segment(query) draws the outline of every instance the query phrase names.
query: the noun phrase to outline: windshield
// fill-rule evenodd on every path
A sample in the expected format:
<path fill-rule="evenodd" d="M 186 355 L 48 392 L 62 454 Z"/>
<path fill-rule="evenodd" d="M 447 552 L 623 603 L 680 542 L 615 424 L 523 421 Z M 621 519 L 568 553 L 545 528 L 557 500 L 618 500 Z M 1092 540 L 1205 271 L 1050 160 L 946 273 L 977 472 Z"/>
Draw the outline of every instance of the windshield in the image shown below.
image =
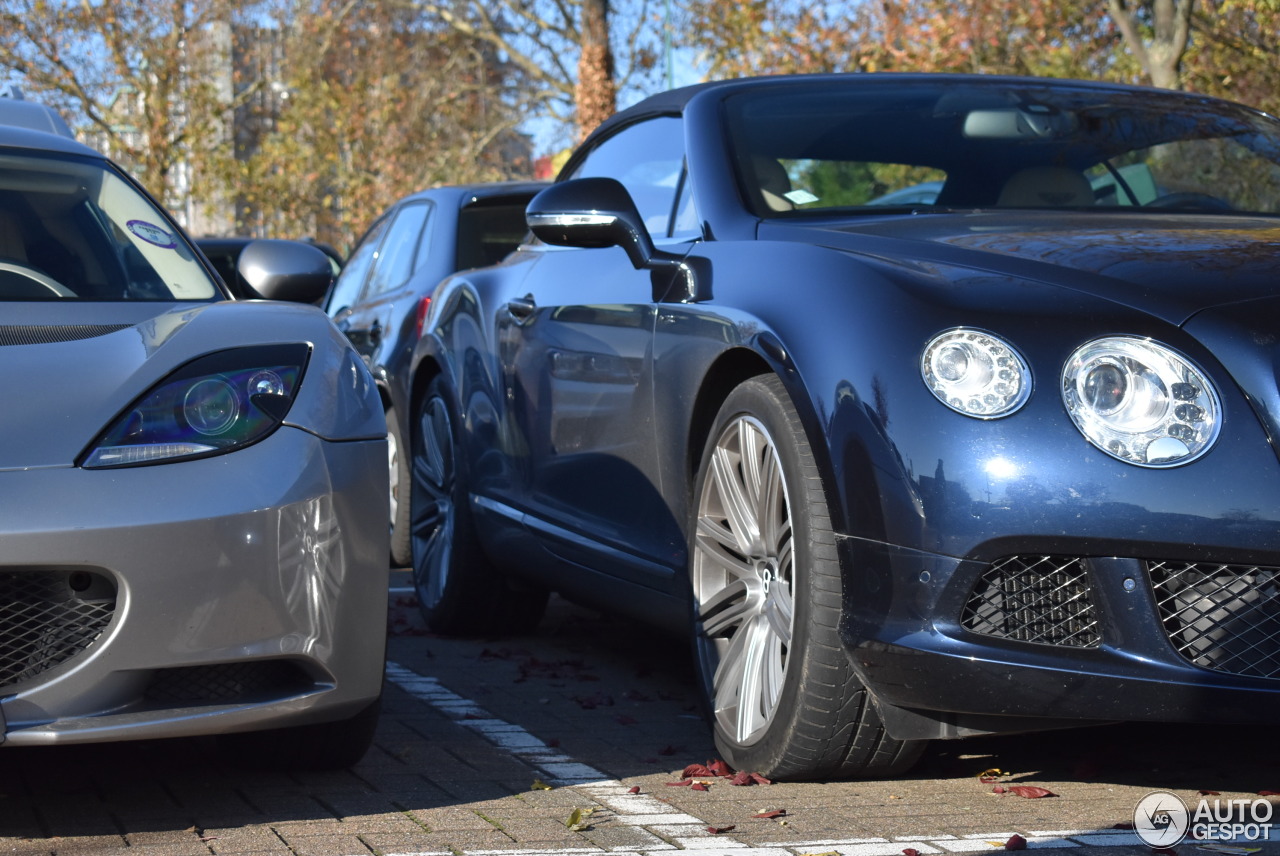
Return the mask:
<path fill-rule="evenodd" d="M 1280 122 L 1244 108 L 1186 94 L 1088 87 L 1061 82 L 921 80 L 888 82 L 856 79 L 737 93 L 726 101 L 729 138 L 744 197 L 761 217 L 790 217 L 812 212 L 828 215 L 842 210 L 884 214 L 888 209 L 1069 208 L 1268 214 L 1280 214 Z"/>
<path fill-rule="evenodd" d="M 155 206 L 107 163 L 96 159 L 24 153 L 0 152 L 0 300 L 78 300 L 101 301 L 146 300 L 210 300 L 220 293 L 184 238 Z"/>

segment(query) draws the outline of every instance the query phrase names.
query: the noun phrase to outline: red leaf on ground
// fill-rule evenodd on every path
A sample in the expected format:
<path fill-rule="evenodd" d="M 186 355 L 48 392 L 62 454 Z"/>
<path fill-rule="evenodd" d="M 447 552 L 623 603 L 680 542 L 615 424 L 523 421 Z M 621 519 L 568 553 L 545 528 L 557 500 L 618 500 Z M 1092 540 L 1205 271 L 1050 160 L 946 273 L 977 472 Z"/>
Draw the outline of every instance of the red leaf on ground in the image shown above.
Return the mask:
<path fill-rule="evenodd" d="M 669 782 L 665 784 L 670 787 L 691 786 L 694 782 L 690 779 L 686 779 L 678 782 Z"/>
<path fill-rule="evenodd" d="M 707 831 L 713 834 L 719 834 L 726 833 L 735 829 L 735 825 L 730 825 L 723 827 L 707 827 Z"/>
<path fill-rule="evenodd" d="M 1280 796 L 1280 792 L 1268 790 L 1262 790 L 1258 792 L 1257 791 L 1257 795 L 1267 797 L 1276 796 Z"/>
<path fill-rule="evenodd" d="M 1055 797 L 1058 795 L 1042 787 L 1036 786 L 1015 785 L 1007 788 L 1007 791 L 1024 798 L 1032 799 L 1050 797 Z"/>
<path fill-rule="evenodd" d="M 754 772 L 750 774 L 752 778 L 757 784 L 771 785 L 773 781 L 759 774 Z"/>
<path fill-rule="evenodd" d="M 734 773 L 733 769 L 726 763 L 720 759 L 709 761 L 707 766 L 711 769 L 714 775 L 724 777 L 731 777 Z"/>
<path fill-rule="evenodd" d="M 639 786 L 632 786 L 628 791 L 629 794 L 639 794 L 641 790 Z"/>
<path fill-rule="evenodd" d="M 1216 796 L 1220 795 L 1220 792 L 1215 790 L 1203 790 L 1203 789 L 1196 792 L 1201 796 Z"/>
<path fill-rule="evenodd" d="M 1019 834 L 1013 834 L 1004 845 L 1005 850 L 1023 850 L 1027 849 L 1027 840 Z"/>
<path fill-rule="evenodd" d="M 709 789 L 705 783 L 699 782 L 694 782 L 691 786 L 690 790 L 699 791 L 708 791 Z"/>
<path fill-rule="evenodd" d="M 1131 830 L 1135 829 L 1133 822 L 1120 822 L 1115 824 L 1110 828 L 1120 830 Z"/>
<path fill-rule="evenodd" d="M 979 779 L 980 783 L 987 784 L 994 784 L 999 780 L 995 777 L 991 776 L 980 776 Z"/>
<path fill-rule="evenodd" d="M 712 777 L 716 775 L 709 767 L 701 764 L 692 764 L 683 769 L 682 775 L 682 779 L 687 779 L 695 777 Z"/>
<path fill-rule="evenodd" d="M 906 848 L 901 852 L 906 856 L 920 856 L 920 851 L 914 848 Z"/>
<path fill-rule="evenodd" d="M 770 811 L 763 811 L 752 816 L 753 818 L 770 819 L 786 816 L 786 810 L 772 810 Z"/>
<path fill-rule="evenodd" d="M 1007 792 L 1005 787 L 1002 785 L 997 785 L 992 789 L 992 793 L 999 794 L 1003 794 Z"/>

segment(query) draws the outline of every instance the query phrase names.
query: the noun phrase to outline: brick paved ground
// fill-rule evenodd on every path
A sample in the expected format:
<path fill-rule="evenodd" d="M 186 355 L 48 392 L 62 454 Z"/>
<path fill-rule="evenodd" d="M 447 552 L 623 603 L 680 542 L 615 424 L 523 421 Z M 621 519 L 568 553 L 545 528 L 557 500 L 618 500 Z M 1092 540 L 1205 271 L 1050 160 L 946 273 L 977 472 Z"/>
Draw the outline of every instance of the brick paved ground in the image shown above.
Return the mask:
<path fill-rule="evenodd" d="M 1085 847 L 1091 856 L 1148 853 L 1132 833 L 1111 828 L 1131 819 L 1136 802 L 1151 791 L 1169 789 L 1195 805 L 1197 788 L 1221 791 L 1221 798 L 1254 798 L 1259 790 L 1280 790 L 1280 768 L 1271 735 L 1233 729 L 1116 727 L 936 745 L 910 777 L 892 781 L 734 786 L 713 778 L 705 791 L 672 786 L 685 766 L 716 757 L 705 726 L 696 713 L 685 646 L 638 626 L 556 601 L 538 635 L 514 639 L 447 640 L 425 634 L 408 595 L 393 592 L 386 706 L 374 751 L 352 771 L 326 774 L 274 774 L 239 770 L 222 763 L 211 741 L 198 740 L 0 751 L 0 853 L 160 856 L 247 854 L 358 856 L 396 854 L 573 856 L 683 849 L 740 856 L 895 856 L 910 848 L 925 854 L 989 851 L 1019 832 L 1036 848 L 1065 852 Z M 1044 800 L 995 795 L 976 775 L 991 766 L 1010 772 L 1005 784 L 1039 784 L 1058 795 Z M 1195 856 L 1197 847 L 1185 842 L 1177 852 Z M 782 810 L 774 819 L 752 816 Z"/>

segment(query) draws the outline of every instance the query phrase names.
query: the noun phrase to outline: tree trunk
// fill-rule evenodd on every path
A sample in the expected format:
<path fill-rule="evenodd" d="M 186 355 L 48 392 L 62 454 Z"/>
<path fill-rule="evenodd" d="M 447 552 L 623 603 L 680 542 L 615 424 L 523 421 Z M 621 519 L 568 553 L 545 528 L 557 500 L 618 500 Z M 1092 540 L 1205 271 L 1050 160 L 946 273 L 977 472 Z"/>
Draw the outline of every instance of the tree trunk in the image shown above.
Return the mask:
<path fill-rule="evenodd" d="M 575 96 L 579 142 L 583 139 L 600 123 L 616 110 L 616 87 L 614 79 L 614 63 L 609 41 L 608 0 L 582 0 L 581 48 Z"/>
<path fill-rule="evenodd" d="M 1109 11 L 1130 50 L 1138 60 L 1152 85 L 1170 89 L 1182 89 L 1181 62 L 1188 46 L 1193 0 L 1149 0 L 1152 30 L 1152 37 L 1149 43 L 1144 41 L 1139 30 L 1137 12 L 1133 0 L 1108 0 Z"/>

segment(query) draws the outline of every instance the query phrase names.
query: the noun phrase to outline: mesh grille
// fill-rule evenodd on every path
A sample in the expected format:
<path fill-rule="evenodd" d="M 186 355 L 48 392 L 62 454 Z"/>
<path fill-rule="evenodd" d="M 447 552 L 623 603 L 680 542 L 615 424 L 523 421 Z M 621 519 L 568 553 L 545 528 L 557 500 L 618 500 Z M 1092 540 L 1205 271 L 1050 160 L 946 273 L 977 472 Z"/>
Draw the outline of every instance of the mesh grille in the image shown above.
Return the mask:
<path fill-rule="evenodd" d="M 1148 562 L 1148 570 L 1164 627 L 1170 641 L 1181 656 L 1200 667 L 1236 675 L 1269 678 L 1280 678 L 1280 568 L 1204 563 Z"/>
<path fill-rule="evenodd" d="M 50 326 L 20 325 L 0 325 L 0 346 L 42 344 L 48 344 L 86 339 L 106 335 L 125 328 L 130 325 L 72 325 Z"/>
<path fill-rule="evenodd" d="M 116 605 L 116 588 L 107 576 L 85 572 L 0 572 L 0 690 L 31 679 L 66 661 L 89 647 L 102 633 L 111 621 Z"/>
<path fill-rule="evenodd" d="M 1077 557 L 1051 556 L 1012 556 L 993 563 L 980 577 L 964 609 L 961 619 L 962 626 L 976 633 L 1019 641 L 1075 647 L 1096 647 L 1100 642 L 1097 618 L 1091 598 L 1086 561 Z"/>
<path fill-rule="evenodd" d="M 282 690 L 293 691 L 305 688 L 311 684 L 299 666 L 291 662 L 276 660 L 205 665 L 158 670 L 144 696 L 150 701 L 162 703 L 201 704 L 238 702 L 256 697 L 276 697 Z"/>

